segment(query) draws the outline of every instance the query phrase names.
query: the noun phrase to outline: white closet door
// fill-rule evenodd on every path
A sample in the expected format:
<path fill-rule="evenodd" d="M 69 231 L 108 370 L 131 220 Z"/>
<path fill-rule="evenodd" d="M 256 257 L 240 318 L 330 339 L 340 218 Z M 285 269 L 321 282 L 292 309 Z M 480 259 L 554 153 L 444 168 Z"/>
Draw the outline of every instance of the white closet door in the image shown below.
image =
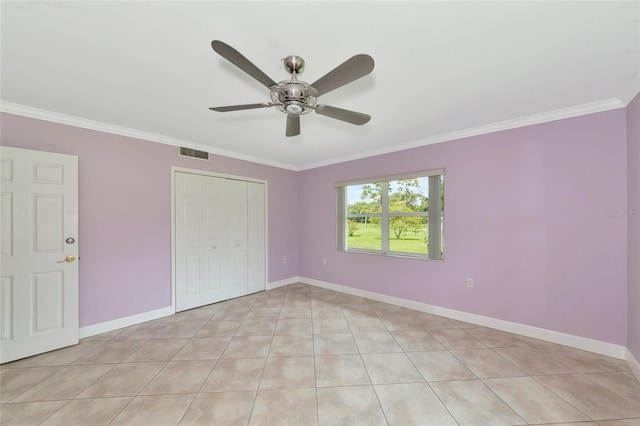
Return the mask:
<path fill-rule="evenodd" d="M 234 180 L 227 180 L 226 185 L 226 216 L 228 249 L 226 251 L 226 265 L 225 269 L 227 273 L 225 283 L 229 289 L 229 297 L 237 297 L 247 294 L 247 182 Z"/>
<path fill-rule="evenodd" d="M 174 236 L 175 254 L 175 265 L 176 311 L 181 311 L 263 290 L 266 286 L 265 273 L 265 189 L 263 184 L 176 171 L 174 184 L 175 198 L 175 232 Z"/>
<path fill-rule="evenodd" d="M 202 250 L 203 220 L 203 205 L 202 176 L 185 173 L 175 173 L 175 247 L 176 311 L 181 311 L 203 305 L 203 285 L 205 280 L 206 264 L 203 259 Z"/>
<path fill-rule="evenodd" d="M 248 228 L 248 293 L 253 293 L 265 290 L 266 286 L 265 265 L 265 195 L 264 184 L 249 182 L 247 190 L 247 198 L 248 206 L 247 210 L 248 218 L 247 222 Z"/>
<path fill-rule="evenodd" d="M 203 304 L 214 303 L 229 298 L 230 292 L 224 284 L 224 265 L 223 256 L 227 249 L 226 232 L 226 209 L 224 200 L 226 196 L 226 179 L 206 176 L 201 176 L 203 183 L 204 211 L 205 231 L 202 236 L 203 240 L 202 251 L 206 260 L 206 273 Z"/>

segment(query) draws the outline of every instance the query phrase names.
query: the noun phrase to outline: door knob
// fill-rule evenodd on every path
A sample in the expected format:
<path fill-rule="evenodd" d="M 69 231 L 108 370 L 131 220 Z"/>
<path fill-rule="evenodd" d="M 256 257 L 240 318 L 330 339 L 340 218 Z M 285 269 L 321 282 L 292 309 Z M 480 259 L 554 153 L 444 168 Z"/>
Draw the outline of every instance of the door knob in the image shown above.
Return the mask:
<path fill-rule="evenodd" d="M 59 263 L 66 263 L 64 262 L 70 263 L 74 262 L 76 260 L 75 256 L 69 255 L 64 260 L 56 262 Z"/>

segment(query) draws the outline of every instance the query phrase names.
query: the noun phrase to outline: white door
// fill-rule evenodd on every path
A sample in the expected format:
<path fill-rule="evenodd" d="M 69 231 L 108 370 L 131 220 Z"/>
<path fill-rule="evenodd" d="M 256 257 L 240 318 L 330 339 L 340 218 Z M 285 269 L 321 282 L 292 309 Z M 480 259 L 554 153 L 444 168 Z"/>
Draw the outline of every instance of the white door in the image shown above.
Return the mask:
<path fill-rule="evenodd" d="M 181 311 L 203 305 L 203 288 L 205 277 L 205 264 L 202 258 L 203 213 L 202 176 L 184 173 L 175 173 L 175 251 L 176 255 L 175 260 L 176 294 L 180 296 L 176 298 L 176 311 Z"/>
<path fill-rule="evenodd" d="M 247 182 L 235 180 L 226 180 L 226 194 L 227 236 L 228 248 L 226 251 L 226 278 L 225 283 L 228 287 L 230 293 L 230 297 L 235 297 L 246 295 L 248 290 L 247 285 Z"/>
<path fill-rule="evenodd" d="M 206 259 L 205 272 L 204 298 L 201 304 L 209 304 L 234 297 L 224 284 L 224 254 L 227 249 L 226 230 L 225 222 L 226 218 L 225 200 L 226 190 L 226 179 L 206 176 L 200 176 L 203 182 L 203 193 L 204 223 L 202 252 Z"/>
<path fill-rule="evenodd" d="M 78 245 L 78 160 L 76 156 L 57 154 L 6 147 L 0 147 L 0 241 L 1 263 L 0 292 L 0 364 L 78 343 L 79 334 Z"/>
<path fill-rule="evenodd" d="M 176 171 L 174 184 L 175 222 L 174 226 L 176 311 L 181 311 L 263 290 L 266 286 L 265 275 L 265 184 Z"/>
<path fill-rule="evenodd" d="M 253 293 L 265 290 L 266 286 L 265 261 L 265 255 L 266 251 L 265 246 L 265 195 L 264 184 L 249 182 L 247 190 L 247 198 L 248 206 L 247 210 L 248 218 L 248 293 Z"/>

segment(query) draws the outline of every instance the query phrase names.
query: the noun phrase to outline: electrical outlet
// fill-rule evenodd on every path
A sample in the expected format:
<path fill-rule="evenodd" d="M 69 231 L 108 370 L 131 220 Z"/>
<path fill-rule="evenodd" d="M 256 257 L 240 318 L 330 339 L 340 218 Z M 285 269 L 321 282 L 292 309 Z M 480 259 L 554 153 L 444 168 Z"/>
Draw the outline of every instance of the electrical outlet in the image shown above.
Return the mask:
<path fill-rule="evenodd" d="M 474 284 L 474 280 L 471 278 L 467 278 L 467 287 L 472 288 L 473 288 Z"/>
<path fill-rule="evenodd" d="M 287 262 L 287 258 L 285 257 L 283 257 L 282 262 L 284 264 L 288 263 Z"/>
<path fill-rule="evenodd" d="M 324 267 L 325 266 L 327 265 L 327 259 L 323 259 L 322 262 Z"/>

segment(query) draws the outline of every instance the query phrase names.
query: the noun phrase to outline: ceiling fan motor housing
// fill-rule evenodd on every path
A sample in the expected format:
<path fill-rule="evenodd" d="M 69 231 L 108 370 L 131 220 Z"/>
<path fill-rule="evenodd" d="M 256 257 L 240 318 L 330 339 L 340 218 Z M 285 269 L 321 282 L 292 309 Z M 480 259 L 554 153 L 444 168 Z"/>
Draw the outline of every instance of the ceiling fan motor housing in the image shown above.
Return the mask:
<path fill-rule="evenodd" d="M 300 115 L 308 113 L 315 108 L 317 102 L 317 98 L 311 94 L 308 83 L 298 80 L 286 80 L 278 83 L 277 87 L 271 88 L 271 98 L 274 105 L 277 109 L 288 114 L 293 114 Z"/>

